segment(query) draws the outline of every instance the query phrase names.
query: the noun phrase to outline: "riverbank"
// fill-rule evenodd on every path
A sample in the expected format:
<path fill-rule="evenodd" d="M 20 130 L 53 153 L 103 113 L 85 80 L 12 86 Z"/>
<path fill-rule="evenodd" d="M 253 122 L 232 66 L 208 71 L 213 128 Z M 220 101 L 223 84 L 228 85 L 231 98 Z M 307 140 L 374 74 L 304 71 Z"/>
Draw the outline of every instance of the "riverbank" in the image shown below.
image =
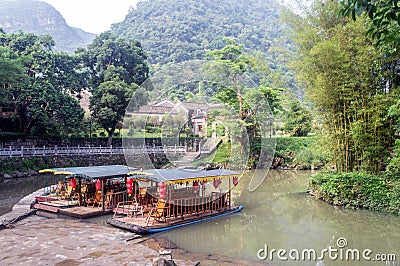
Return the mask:
<path fill-rule="evenodd" d="M 255 261 L 239 259 L 226 256 L 207 253 L 189 252 L 178 247 L 164 237 L 141 237 L 132 233 L 101 224 L 83 220 L 56 218 L 48 218 L 35 215 L 36 211 L 29 208 L 36 197 L 42 193 L 44 189 L 39 189 L 23 198 L 13 206 L 12 211 L 0 216 L 0 260 L 6 264 L 31 263 L 36 264 L 44 262 L 53 265 L 83 265 L 124 264 L 151 265 L 158 256 L 161 250 L 171 250 L 172 258 L 177 265 L 266 265 Z M 109 245 L 110 249 L 105 246 Z"/>
<path fill-rule="evenodd" d="M 400 180 L 388 179 L 384 177 L 359 172 L 343 173 L 323 173 L 321 172 L 311 177 L 309 182 L 310 188 L 310 193 L 319 199 L 321 199 L 331 204 L 348 208 L 363 208 L 375 211 L 385 212 L 397 215 L 400 215 Z"/>
<path fill-rule="evenodd" d="M 5 265 L 27 264 L 40 265 L 38 264 L 52 265 L 153 265 L 153 260 L 159 257 L 158 252 L 142 244 L 129 242 L 133 238 L 132 233 L 125 232 L 114 228 L 91 223 L 87 223 L 76 220 L 55 218 L 47 218 L 34 215 L 27 218 L 17 223 L 11 228 L 2 231 L 0 235 L 0 261 Z M 197 263 L 187 259 L 183 260 L 173 258 L 177 265 L 196 265 Z"/>

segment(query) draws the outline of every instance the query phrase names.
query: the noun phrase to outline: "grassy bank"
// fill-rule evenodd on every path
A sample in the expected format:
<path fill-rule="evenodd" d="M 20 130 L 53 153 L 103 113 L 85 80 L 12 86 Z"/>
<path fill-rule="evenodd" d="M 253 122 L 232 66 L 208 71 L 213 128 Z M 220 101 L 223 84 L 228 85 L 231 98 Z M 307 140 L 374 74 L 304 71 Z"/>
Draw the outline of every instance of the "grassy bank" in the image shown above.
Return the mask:
<path fill-rule="evenodd" d="M 275 157 L 273 167 L 276 168 L 280 166 L 286 168 L 294 168 L 302 170 L 303 169 L 320 168 L 325 165 L 327 161 L 325 153 L 320 148 L 319 144 L 322 139 L 318 136 L 311 137 L 282 137 L 276 138 L 276 142 Z M 198 166 L 202 166 L 207 164 L 227 166 L 230 162 L 231 146 L 229 142 L 224 142 L 219 145 L 216 154 L 204 158 L 197 163 Z M 249 167 L 253 167 L 257 165 L 257 161 L 259 150 L 255 149 L 255 153 L 249 160 Z M 271 152 L 267 152 L 268 155 Z"/>
<path fill-rule="evenodd" d="M 309 183 L 311 192 L 313 194 L 318 198 L 323 200 L 331 204 L 347 207 L 358 208 L 365 208 L 371 210 L 381 211 L 390 213 L 400 215 L 400 181 L 389 179 L 379 176 L 357 172 L 353 172 L 349 173 L 319 173 L 311 178 Z"/>

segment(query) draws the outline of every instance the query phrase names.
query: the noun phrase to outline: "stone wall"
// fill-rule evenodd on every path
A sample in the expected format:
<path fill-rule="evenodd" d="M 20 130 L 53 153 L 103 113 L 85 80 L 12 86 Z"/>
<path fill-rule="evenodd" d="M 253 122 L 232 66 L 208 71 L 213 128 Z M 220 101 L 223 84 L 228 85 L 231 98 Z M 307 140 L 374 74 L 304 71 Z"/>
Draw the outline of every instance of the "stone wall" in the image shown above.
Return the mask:
<path fill-rule="evenodd" d="M 17 157 L 13 158 L 8 158 L 8 157 L 0 159 L 0 182 L 3 179 L 27 177 L 37 174 L 40 169 L 51 168 L 58 167 L 56 168 L 71 167 L 93 166 L 108 165 L 127 165 L 124 154 L 103 154 L 101 155 L 78 155 L 46 156 L 21 158 Z M 129 166 L 137 168 L 149 169 L 152 168 L 158 168 L 169 163 L 172 158 L 168 158 L 163 154 L 135 154 L 127 157 Z"/>

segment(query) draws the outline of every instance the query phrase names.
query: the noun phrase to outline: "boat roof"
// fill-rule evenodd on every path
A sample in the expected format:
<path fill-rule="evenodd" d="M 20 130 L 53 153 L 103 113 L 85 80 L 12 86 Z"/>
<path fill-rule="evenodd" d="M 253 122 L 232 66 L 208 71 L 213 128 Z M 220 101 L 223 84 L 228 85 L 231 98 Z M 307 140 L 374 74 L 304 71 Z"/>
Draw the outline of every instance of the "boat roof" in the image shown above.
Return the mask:
<path fill-rule="evenodd" d="M 132 172 L 128 173 L 128 175 L 144 177 L 150 180 L 158 182 L 163 182 L 167 184 L 172 183 L 182 183 L 186 182 L 212 180 L 231 177 L 240 177 L 241 173 L 225 169 L 205 170 L 181 169 L 153 169 L 151 170 L 147 170 L 140 172 Z"/>
<path fill-rule="evenodd" d="M 122 165 L 104 165 L 102 166 L 98 166 L 78 167 L 56 168 L 44 169 L 39 171 L 39 173 L 52 173 L 56 175 L 61 175 L 59 174 L 67 175 L 72 178 L 73 177 L 79 177 L 89 179 L 105 179 L 121 177 L 127 176 L 128 173 L 136 169 L 134 168 Z"/>

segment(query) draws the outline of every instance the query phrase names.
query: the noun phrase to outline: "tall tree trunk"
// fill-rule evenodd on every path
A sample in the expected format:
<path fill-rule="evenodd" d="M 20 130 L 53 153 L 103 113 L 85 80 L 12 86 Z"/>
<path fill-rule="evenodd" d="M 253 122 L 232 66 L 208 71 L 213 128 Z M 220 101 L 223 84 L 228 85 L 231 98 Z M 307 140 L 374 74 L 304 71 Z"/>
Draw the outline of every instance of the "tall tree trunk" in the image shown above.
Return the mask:
<path fill-rule="evenodd" d="M 108 135 L 107 144 L 108 147 L 112 145 L 112 141 L 114 132 L 115 132 L 115 128 L 113 128 L 108 130 L 106 129 Z"/>

